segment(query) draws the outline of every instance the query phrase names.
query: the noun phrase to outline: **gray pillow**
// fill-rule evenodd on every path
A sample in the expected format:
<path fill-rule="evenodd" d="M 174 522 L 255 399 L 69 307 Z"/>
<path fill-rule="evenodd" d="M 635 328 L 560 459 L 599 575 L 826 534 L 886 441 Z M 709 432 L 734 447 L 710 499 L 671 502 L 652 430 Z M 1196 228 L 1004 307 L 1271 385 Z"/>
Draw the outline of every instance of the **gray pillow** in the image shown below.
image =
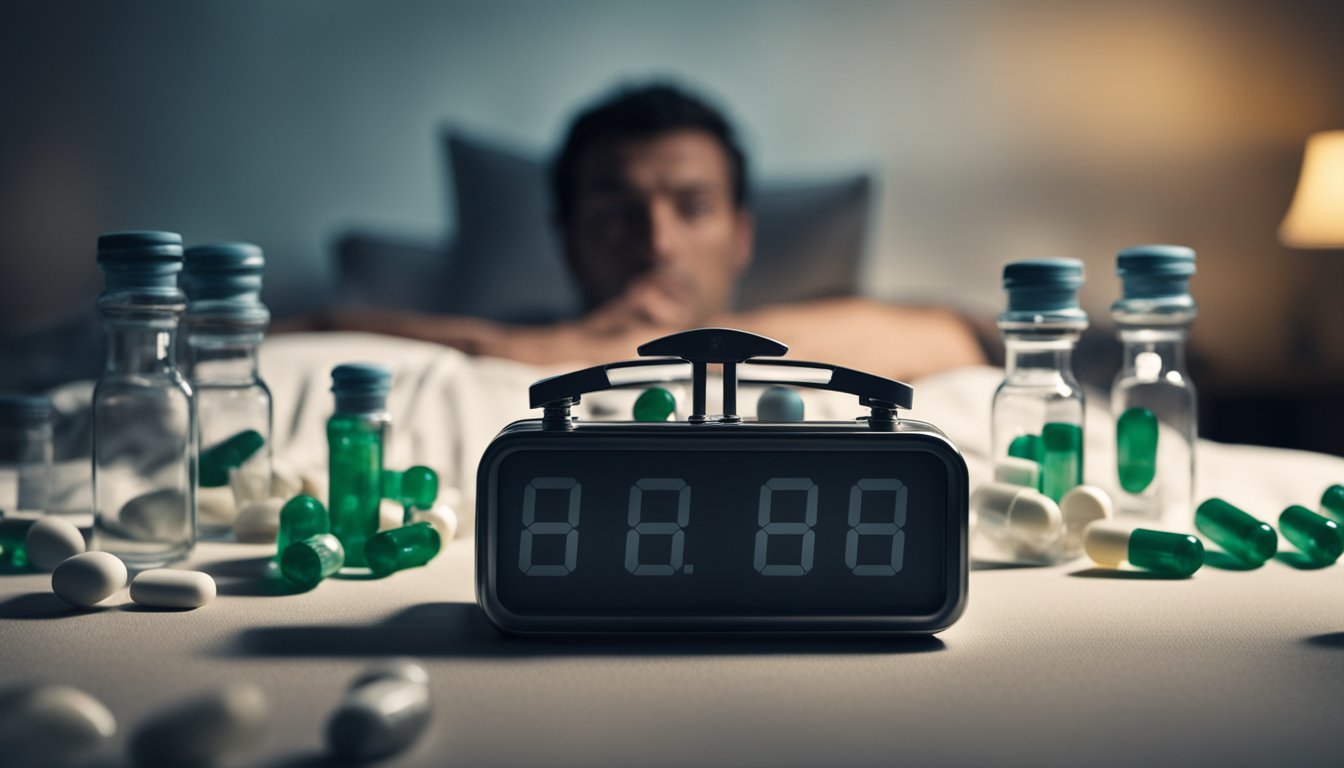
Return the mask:
<path fill-rule="evenodd" d="M 552 224 L 546 163 L 448 129 L 443 133 L 457 208 L 457 243 L 448 279 L 449 311 L 504 321 L 540 321 L 572 316 L 580 309 L 579 294 L 563 260 L 559 241 Z M 868 219 L 871 182 L 867 175 L 860 174 L 833 180 L 764 186 L 754 193 L 752 206 L 757 220 L 756 245 L 752 263 L 739 287 L 737 307 L 743 310 L 771 304 L 855 293 Z"/>

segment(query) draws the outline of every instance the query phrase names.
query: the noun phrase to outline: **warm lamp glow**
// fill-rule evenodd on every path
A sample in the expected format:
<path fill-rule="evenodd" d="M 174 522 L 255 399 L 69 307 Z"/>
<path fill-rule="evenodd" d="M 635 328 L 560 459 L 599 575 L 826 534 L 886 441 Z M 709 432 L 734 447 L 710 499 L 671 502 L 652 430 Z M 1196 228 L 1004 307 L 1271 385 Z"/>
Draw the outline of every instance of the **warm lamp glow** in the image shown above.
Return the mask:
<path fill-rule="evenodd" d="M 1280 226 L 1278 239 L 1287 246 L 1301 248 L 1344 248 L 1344 129 L 1313 134 L 1309 137 L 1297 188 L 1290 209 Z"/>

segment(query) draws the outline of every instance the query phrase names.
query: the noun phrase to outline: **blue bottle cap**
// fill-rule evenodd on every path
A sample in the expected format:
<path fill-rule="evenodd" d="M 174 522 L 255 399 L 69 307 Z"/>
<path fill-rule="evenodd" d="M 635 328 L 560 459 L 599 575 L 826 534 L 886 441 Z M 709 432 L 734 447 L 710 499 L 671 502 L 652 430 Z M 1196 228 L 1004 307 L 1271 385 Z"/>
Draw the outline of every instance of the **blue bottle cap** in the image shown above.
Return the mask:
<path fill-rule="evenodd" d="M 0 395 L 0 426 L 12 426 L 16 427 L 37 426 L 50 422 L 52 415 L 52 404 L 48 398 L 39 396 L 7 395 Z"/>
<path fill-rule="evenodd" d="M 1135 299 L 1148 300 L 1189 298 L 1189 279 L 1195 272 L 1195 251 L 1188 247 L 1177 245 L 1153 244 L 1136 246 L 1119 251 L 1117 255 L 1117 273 L 1123 281 L 1123 295 L 1126 300 Z"/>
<path fill-rule="evenodd" d="M 386 397 L 390 389 L 391 373 L 385 366 L 379 364 L 363 363 L 346 363 L 332 369 L 332 391 L 335 397 L 337 413 L 363 413 L 386 410 Z"/>
<path fill-rule="evenodd" d="M 1087 319 L 1078 302 L 1078 291 L 1083 282 L 1083 264 L 1077 259 L 1029 259 L 1008 263 L 1003 269 L 1003 286 L 1008 294 L 1008 308 L 999 317 L 999 322 L 1022 323 L 1061 323 L 1085 326 Z"/>
<path fill-rule="evenodd" d="M 177 276 L 182 267 L 183 252 L 181 235 L 171 232 L 146 230 L 104 233 L 98 237 L 97 261 L 105 273 L 107 289 L 176 289 Z"/>
<path fill-rule="evenodd" d="M 259 301 L 265 263 L 261 248 L 251 243 L 217 243 L 194 246 L 185 250 L 184 287 L 190 300 L 212 300 Z"/>

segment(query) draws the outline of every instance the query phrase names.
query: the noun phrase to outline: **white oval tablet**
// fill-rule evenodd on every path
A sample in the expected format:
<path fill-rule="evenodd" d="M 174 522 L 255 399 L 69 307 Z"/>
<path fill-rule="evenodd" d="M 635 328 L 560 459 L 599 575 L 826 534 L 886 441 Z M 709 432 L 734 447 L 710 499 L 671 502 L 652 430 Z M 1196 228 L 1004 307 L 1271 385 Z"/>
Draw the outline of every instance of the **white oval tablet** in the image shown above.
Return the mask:
<path fill-rule="evenodd" d="M 413 513 L 413 522 L 428 522 L 438 533 L 441 539 L 445 544 L 454 538 L 458 529 L 458 518 L 453 508 L 440 502 L 428 510 L 418 510 Z"/>
<path fill-rule="evenodd" d="M 1103 490 L 1095 486 L 1079 485 L 1066 492 L 1059 504 L 1065 531 L 1066 545 L 1072 548 L 1081 546 L 1083 532 L 1090 523 L 1109 519 L 1113 518 L 1113 507 L 1111 497 Z"/>
<path fill-rule="evenodd" d="M 240 509 L 237 517 L 234 522 L 234 531 L 236 539 L 241 543 L 274 543 L 278 534 L 280 519 L 280 512 L 286 500 L 277 498 L 270 498 L 244 504 Z"/>
<path fill-rule="evenodd" d="M 141 606 L 157 608 L 188 609 L 200 607 L 212 601 L 216 595 L 216 583 L 206 572 L 160 568 L 142 571 L 132 581 L 130 587 L 130 598 Z"/>
<path fill-rule="evenodd" d="M 197 490 L 198 522 L 203 524 L 224 525 L 231 525 L 237 516 L 237 507 L 232 489 L 225 487 L 202 487 Z"/>
<path fill-rule="evenodd" d="M 84 608 L 92 607 L 121 589 L 127 582 L 127 570 L 123 562 L 115 556 L 105 552 L 95 551 L 76 555 L 62 562 L 52 574 L 52 591 L 63 601 L 75 607 Z"/>
<path fill-rule="evenodd" d="M 29 563 L 39 570 L 52 571 L 62 562 L 68 558 L 86 551 L 86 544 L 83 536 L 79 529 L 68 521 L 56 516 L 48 515 L 36 521 L 28 530 L 25 541 L 25 547 Z"/>
<path fill-rule="evenodd" d="M 116 719 L 101 702 L 79 689 L 61 685 L 50 685 L 12 691 L 0 695 L 0 752 L 6 764 L 21 765 L 65 764 L 78 753 L 109 741 L 116 733 Z"/>
<path fill-rule="evenodd" d="M 259 688 L 249 685 L 235 685 L 200 695 L 161 710 L 144 721 L 129 739 L 128 750 L 137 766 L 149 768 L 211 765 L 228 754 L 237 752 L 255 743 L 264 732 L 269 712 L 265 696 Z"/>
<path fill-rule="evenodd" d="M 979 514 L 979 522 L 998 526 L 1020 541 L 1038 546 L 1047 544 L 1058 537 L 1062 527 L 1061 513 L 1057 504 L 1050 498 L 1031 488 L 1000 482 L 993 482 L 980 485 L 971 496 L 971 505 Z"/>
<path fill-rule="evenodd" d="M 1038 488 L 1040 473 L 1040 464 L 1033 460 L 1009 456 L 1001 459 L 994 465 L 994 480 L 1032 488 Z"/>
<path fill-rule="evenodd" d="M 415 741 L 425 729 L 430 719 L 431 705 L 428 684 L 392 677 L 380 677 L 352 688 L 328 723 L 327 742 L 332 753 L 342 761 L 361 762 L 381 758 L 402 750 Z"/>

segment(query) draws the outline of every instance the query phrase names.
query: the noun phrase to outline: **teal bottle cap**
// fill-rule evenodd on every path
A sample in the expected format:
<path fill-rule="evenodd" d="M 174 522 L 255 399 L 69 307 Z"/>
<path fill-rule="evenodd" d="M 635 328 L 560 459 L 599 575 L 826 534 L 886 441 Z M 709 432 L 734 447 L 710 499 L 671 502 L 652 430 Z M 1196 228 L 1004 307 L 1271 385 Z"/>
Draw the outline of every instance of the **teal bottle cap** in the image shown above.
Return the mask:
<path fill-rule="evenodd" d="M 1189 293 L 1189 280 L 1196 270 L 1194 250 L 1185 246 L 1161 244 L 1135 246 L 1119 251 L 1117 255 L 1117 273 L 1123 282 L 1123 298 L 1112 306 L 1113 313 L 1167 313 L 1194 312 L 1195 304 Z"/>
<path fill-rule="evenodd" d="M 105 272 L 107 289 L 176 289 L 177 276 L 182 267 L 183 257 L 182 239 L 178 233 L 146 230 L 113 232 L 99 235 L 97 261 Z"/>
<path fill-rule="evenodd" d="M 231 299 L 237 301 L 258 301 L 261 288 L 265 262 L 261 248 L 251 243 L 216 243 L 190 247 L 185 251 L 184 286 L 189 299 L 193 301 L 201 299 Z"/>
<path fill-rule="evenodd" d="M 1059 322 L 1086 325 L 1087 317 L 1078 304 L 1078 292 L 1083 282 L 1083 265 L 1078 259 L 1021 259 L 1005 265 L 1003 272 L 1003 286 L 1008 295 L 1008 308 L 999 317 L 999 322 L 1020 323 L 1046 323 Z"/>
<path fill-rule="evenodd" d="M 338 413 L 361 413 L 386 410 L 386 397 L 390 389 L 391 374 L 388 368 L 380 364 L 364 363 L 349 363 L 336 366 L 332 371 L 332 390 L 336 400 L 336 409 Z"/>

